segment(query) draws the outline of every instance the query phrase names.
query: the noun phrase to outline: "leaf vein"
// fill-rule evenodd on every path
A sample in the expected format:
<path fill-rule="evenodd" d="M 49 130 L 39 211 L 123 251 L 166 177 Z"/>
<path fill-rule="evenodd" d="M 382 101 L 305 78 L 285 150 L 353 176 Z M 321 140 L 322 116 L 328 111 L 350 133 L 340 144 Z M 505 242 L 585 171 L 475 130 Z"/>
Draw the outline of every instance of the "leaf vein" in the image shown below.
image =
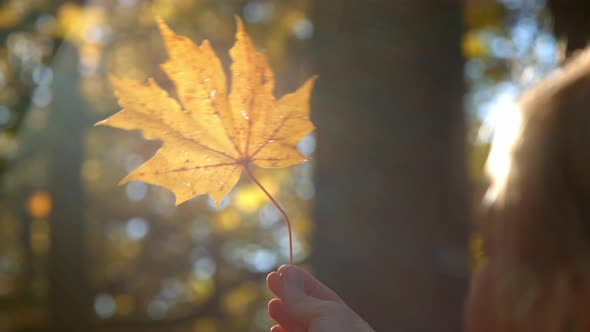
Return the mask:
<path fill-rule="evenodd" d="M 162 122 L 158 124 L 161 125 L 169 130 L 172 135 L 176 136 L 180 140 L 184 140 L 199 146 L 205 149 L 223 156 L 231 160 L 237 161 L 236 159 L 230 155 L 224 152 L 210 147 L 204 144 L 193 139 L 189 138 L 185 136 L 175 128 Z M 129 111 L 145 119 L 149 122 L 156 120 L 148 115 L 140 112 Z M 163 141 L 162 137 L 158 139 Z M 136 128 L 138 129 L 144 131 L 140 128 Z"/>
<path fill-rule="evenodd" d="M 183 167 L 162 172 L 157 173 L 157 174 L 170 173 L 187 171 L 191 170 L 204 169 L 216 167 L 229 166 L 236 166 L 238 165 L 234 162 L 230 162 L 226 163 L 221 163 L 209 165 L 193 166 Z"/>

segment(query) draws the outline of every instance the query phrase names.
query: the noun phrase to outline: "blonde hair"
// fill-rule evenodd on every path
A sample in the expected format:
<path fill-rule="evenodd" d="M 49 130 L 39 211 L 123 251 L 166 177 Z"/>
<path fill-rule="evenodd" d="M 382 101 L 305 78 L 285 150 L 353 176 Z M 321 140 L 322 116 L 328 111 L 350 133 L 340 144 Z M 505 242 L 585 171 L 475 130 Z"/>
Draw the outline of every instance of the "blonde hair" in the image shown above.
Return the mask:
<path fill-rule="evenodd" d="M 491 183 L 483 202 L 484 215 L 482 223 L 490 264 L 494 264 L 495 297 L 494 302 L 498 318 L 507 329 L 518 331 L 590 331 L 590 289 L 590 48 L 572 57 L 567 63 L 521 97 L 516 108 L 515 120 L 507 131 L 497 133 L 487 163 Z"/>

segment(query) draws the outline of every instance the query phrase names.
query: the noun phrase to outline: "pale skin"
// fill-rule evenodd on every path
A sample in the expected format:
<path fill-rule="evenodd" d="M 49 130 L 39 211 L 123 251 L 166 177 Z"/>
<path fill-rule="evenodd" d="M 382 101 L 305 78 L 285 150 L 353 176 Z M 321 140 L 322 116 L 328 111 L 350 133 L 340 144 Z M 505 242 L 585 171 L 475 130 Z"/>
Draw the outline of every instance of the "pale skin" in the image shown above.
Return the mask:
<path fill-rule="evenodd" d="M 278 323 L 271 328 L 270 332 L 330 332 L 334 331 L 347 332 L 376 332 L 334 292 L 302 268 L 290 265 L 283 265 L 276 271 L 270 273 L 267 278 L 267 285 L 276 297 L 269 302 L 268 307 L 269 316 Z"/>
<path fill-rule="evenodd" d="M 269 332 L 376 332 L 357 314 L 332 290 L 302 268 L 290 265 L 283 265 L 276 271 L 271 272 L 267 277 L 267 286 L 276 297 L 269 301 L 268 306 L 269 315 L 278 324 L 271 328 Z M 494 319 L 495 313 L 489 303 L 489 299 L 493 298 L 492 294 L 494 285 L 492 271 L 487 264 L 475 273 L 470 296 L 467 301 L 466 332 L 498 331 L 498 322 Z M 534 331 L 554 331 L 546 327 Z M 509 328 L 502 331 L 518 331 Z"/>

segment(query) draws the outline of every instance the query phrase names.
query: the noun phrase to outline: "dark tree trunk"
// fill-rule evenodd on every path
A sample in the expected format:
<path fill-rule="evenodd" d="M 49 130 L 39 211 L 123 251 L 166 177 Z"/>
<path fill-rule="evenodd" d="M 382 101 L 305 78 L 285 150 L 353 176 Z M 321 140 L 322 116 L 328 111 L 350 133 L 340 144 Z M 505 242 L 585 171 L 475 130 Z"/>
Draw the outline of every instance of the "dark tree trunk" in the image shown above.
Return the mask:
<path fill-rule="evenodd" d="M 80 173 L 82 158 L 83 128 L 87 126 L 84 106 L 79 89 L 78 58 L 77 49 L 65 41 L 56 55 L 55 68 L 55 79 L 53 92 L 54 100 L 48 129 L 52 154 L 50 191 L 53 202 L 53 209 L 50 217 L 51 233 L 51 241 L 49 283 L 50 308 L 53 331 L 90 331 L 90 315 L 91 305 L 86 256 L 83 208 L 84 207 Z"/>
<path fill-rule="evenodd" d="M 463 65 L 460 49 L 462 27 L 461 2 L 448 0 L 375 0 L 367 1 L 323 0 L 314 2 L 316 37 L 314 46 L 319 78 L 312 100 L 312 113 L 318 128 L 316 234 L 312 263 L 315 273 L 338 292 L 378 331 L 461 331 L 464 298 L 467 288 L 468 191 L 465 162 L 465 124 L 462 106 L 463 84 Z"/>
<path fill-rule="evenodd" d="M 554 20 L 554 30 L 557 37 L 566 39 L 566 51 L 567 55 L 571 55 L 572 53 L 585 47 L 590 39 L 590 2 L 583 0 L 551 0 L 548 5 Z"/>

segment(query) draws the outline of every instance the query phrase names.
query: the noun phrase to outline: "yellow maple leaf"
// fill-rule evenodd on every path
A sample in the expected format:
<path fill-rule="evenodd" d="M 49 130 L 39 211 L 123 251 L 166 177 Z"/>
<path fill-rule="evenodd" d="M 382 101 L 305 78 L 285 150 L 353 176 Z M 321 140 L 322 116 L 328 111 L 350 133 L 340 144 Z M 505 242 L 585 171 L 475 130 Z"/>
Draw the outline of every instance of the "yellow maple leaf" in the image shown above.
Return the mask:
<path fill-rule="evenodd" d="M 175 34 L 161 19 L 157 20 L 170 58 L 161 67 L 175 85 L 178 99 L 173 98 L 152 79 L 146 83 L 112 77 L 121 111 L 96 124 L 130 130 L 141 130 L 145 138 L 162 140 L 163 144 L 154 156 L 122 180 L 121 184 L 136 180 L 166 187 L 176 195 L 176 205 L 200 194 L 209 194 L 217 204 L 232 188 L 238 180 L 242 170 L 251 164 L 265 168 L 284 167 L 303 162 L 307 159 L 297 150 L 296 144 L 315 128 L 309 119 L 309 98 L 315 77 L 308 80 L 296 91 L 277 100 L 273 97 L 274 77 L 264 54 L 257 52 L 240 19 L 236 17 L 237 25 L 236 43 L 230 51 L 233 62 L 231 68 L 231 91 L 228 96 L 226 78 L 220 61 L 206 39 L 201 45 L 196 45 L 190 39 Z"/>
<path fill-rule="evenodd" d="M 130 181 L 142 181 L 167 188 L 175 194 L 177 205 L 199 194 L 209 194 L 217 204 L 235 185 L 244 169 L 277 206 L 289 223 L 286 215 L 270 195 L 251 174 L 250 165 L 266 168 L 285 167 L 307 160 L 297 149 L 296 144 L 315 128 L 309 119 L 309 100 L 315 77 L 308 79 L 299 89 L 276 100 L 273 95 L 274 77 L 264 54 L 257 52 L 240 19 L 236 16 L 237 26 L 236 41 L 230 52 L 233 63 L 231 67 L 231 90 L 229 94 L 225 75 L 220 61 L 207 40 L 198 46 L 187 38 L 176 34 L 159 18 L 158 23 L 170 59 L 161 66 L 175 86 L 178 99 L 172 97 L 151 78 L 147 83 L 113 77 L 112 81 L 122 110 L 97 124 L 129 130 L 141 130 L 145 138 L 161 140 L 163 144 L 154 156 L 122 180 L 120 185 Z"/>

